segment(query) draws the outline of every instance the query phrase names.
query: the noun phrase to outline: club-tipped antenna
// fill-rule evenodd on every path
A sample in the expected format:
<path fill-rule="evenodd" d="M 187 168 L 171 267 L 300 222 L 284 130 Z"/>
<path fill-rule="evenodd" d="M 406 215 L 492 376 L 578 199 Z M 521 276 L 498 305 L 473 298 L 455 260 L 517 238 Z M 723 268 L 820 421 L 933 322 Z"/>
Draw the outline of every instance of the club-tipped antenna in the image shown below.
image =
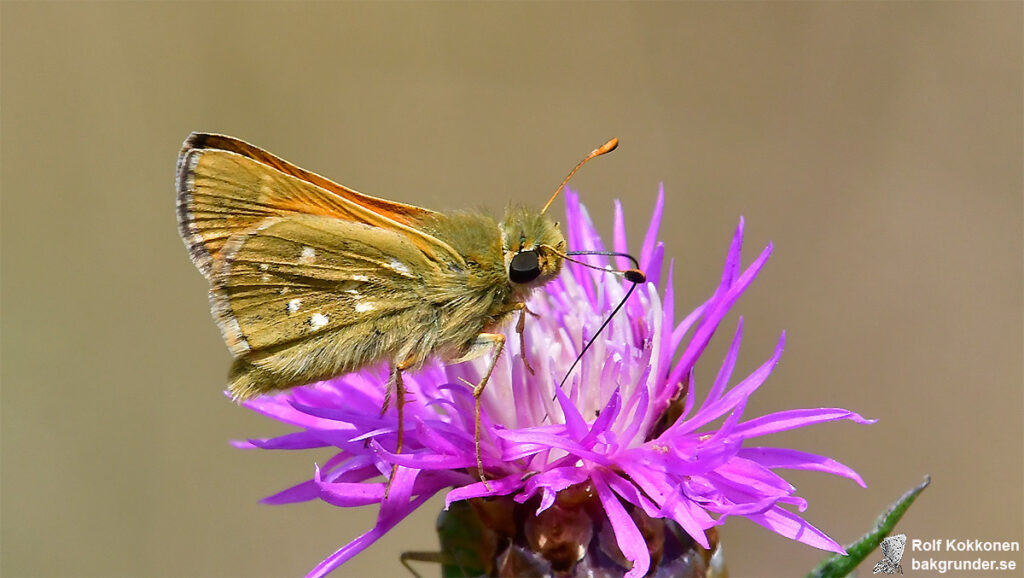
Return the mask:
<path fill-rule="evenodd" d="M 639 283 L 633 280 L 633 284 L 629 288 L 626 293 L 613 310 L 605 319 L 602 324 L 591 338 L 587 342 L 574 361 L 559 384 L 559 389 L 562 389 L 576 367 L 586 353 L 603 331 L 610 323 L 616 314 L 625 304 Z M 552 400 L 557 399 L 557 394 Z"/>
<path fill-rule="evenodd" d="M 635 257 L 627 253 L 608 251 L 571 251 L 566 253 L 562 253 L 547 245 L 546 248 L 567 261 L 592 269 L 615 275 L 621 276 L 632 283 L 637 284 L 646 282 L 646 276 L 639 268 L 639 264 Z M 619 257 L 629 259 L 634 266 L 633 269 L 620 270 L 609 267 L 602 267 L 594 265 L 578 260 L 572 258 L 572 256 L 592 256 L 590 255 Z"/>
<path fill-rule="evenodd" d="M 621 276 L 632 283 L 625 294 L 616 306 L 604 320 L 596 332 L 586 343 L 559 384 L 561 390 L 568 379 L 585 354 L 625 304 L 638 285 L 646 282 L 646 276 L 639 268 L 639 264 L 636 258 L 627 253 L 610 251 L 571 251 L 567 253 L 562 253 L 550 247 L 546 247 L 564 259 L 582 266 L 604 272 Z M 570 255 L 576 256 L 593 255 L 619 257 L 627 259 L 634 265 L 634 269 L 619 270 L 596 266 L 570 258 Z M 547 419 L 548 415 L 546 413 L 543 419 Z M 557 395 L 552 400 L 557 399 Z"/>
<path fill-rule="evenodd" d="M 543 215 L 558 195 L 565 185 L 579 169 L 588 161 L 596 157 L 613 151 L 618 145 L 618 138 L 613 138 L 599 148 L 595 149 L 576 165 L 555 190 L 540 212 Z"/>

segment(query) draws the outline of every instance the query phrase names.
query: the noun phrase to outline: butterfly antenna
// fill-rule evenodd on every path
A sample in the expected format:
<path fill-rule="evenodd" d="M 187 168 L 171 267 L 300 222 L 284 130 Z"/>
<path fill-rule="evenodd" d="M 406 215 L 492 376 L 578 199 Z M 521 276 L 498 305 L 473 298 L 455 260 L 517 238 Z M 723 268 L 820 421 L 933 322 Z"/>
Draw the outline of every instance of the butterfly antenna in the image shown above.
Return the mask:
<path fill-rule="evenodd" d="M 644 273 L 639 270 L 639 264 L 636 258 L 627 253 L 608 251 L 573 251 L 563 254 L 554 251 L 564 259 L 585 267 L 618 275 L 635 284 L 646 282 L 646 277 Z M 588 255 L 608 256 L 626 258 L 633 264 L 634 268 L 626 270 L 618 270 L 591 265 L 587 263 L 573 259 L 569 256 L 581 256 Z"/>
<path fill-rule="evenodd" d="M 562 388 L 581 359 L 627 301 L 639 283 L 646 283 L 646 276 L 639 268 L 639 263 L 633 256 L 627 253 L 604 251 L 574 251 L 564 254 L 554 251 L 568 261 L 596 270 L 619 275 L 632 283 L 624 296 L 603 322 L 596 332 L 588 341 L 580 352 L 559 384 L 559 390 Z M 629 260 L 636 268 L 622 271 L 596 266 L 570 258 L 570 255 L 595 255 L 621 257 Z M 558 398 L 555 396 L 552 401 Z"/>
<path fill-rule="evenodd" d="M 611 321 L 616 314 L 624 305 L 639 283 L 635 282 L 629 288 L 626 293 L 614 309 L 604 321 L 595 334 L 591 337 L 578 355 L 561 381 L 558 389 L 562 389 L 564 385 L 581 359 Z M 557 399 L 557 395 L 551 399 L 554 401 Z"/>
<path fill-rule="evenodd" d="M 550 206 L 564 186 L 581 167 L 590 160 L 596 157 L 613 151 L 618 145 L 618 138 L 613 138 L 599 148 L 595 149 L 576 165 L 555 190 L 540 212 L 542 216 Z"/>

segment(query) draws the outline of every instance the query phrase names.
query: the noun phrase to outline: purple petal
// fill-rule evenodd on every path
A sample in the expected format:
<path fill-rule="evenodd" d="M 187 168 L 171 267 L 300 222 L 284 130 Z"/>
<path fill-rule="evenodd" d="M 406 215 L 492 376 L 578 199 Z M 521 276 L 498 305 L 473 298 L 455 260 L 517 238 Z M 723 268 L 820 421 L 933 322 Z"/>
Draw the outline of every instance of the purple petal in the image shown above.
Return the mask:
<path fill-rule="evenodd" d="M 288 450 L 297 449 L 309 449 L 330 446 L 309 431 L 300 431 L 272 438 L 256 439 L 251 438 L 247 441 L 254 447 L 262 449 L 284 449 Z"/>
<path fill-rule="evenodd" d="M 621 202 L 615 198 L 614 203 L 613 246 L 614 251 L 620 253 L 628 253 L 628 245 Z M 633 266 L 627 259 L 620 257 L 616 257 L 616 268 L 623 270 Z"/>
<path fill-rule="evenodd" d="M 457 455 L 475 451 L 474 441 L 472 435 L 464 430 L 452 427 L 442 423 L 436 424 L 432 427 L 428 427 L 423 421 L 417 418 L 416 433 L 416 439 L 427 449 L 439 454 L 450 455 Z"/>
<path fill-rule="evenodd" d="M 295 410 L 284 395 L 276 395 L 274 396 L 262 396 L 242 403 L 243 407 L 280 422 L 299 427 L 315 429 L 328 429 L 338 425 L 326 420 L 322 420 Z"/>
<path fill-rule="evenodd" d="M 847 554 L 844 548 L 818 529 L 804 520 L 800 516 L 777 506 L 760 514 L 746 515 L 748 519 L 783 536 L 823 550 L 839 553 L 843 555 Z"/>
<path fill-rule="evenodd" d="M 598 417 L 591 426 L 589 431 L 585 437 L 581 440 L 581 445 L 587 447 L 591 447 L 592 443 L 602 434 L 606 432 L 615 421 L 619 414 L 621 405 L 621 397 L 619 388 L 616 388 L 610 397 L 608 402 L 601 411 Z"/>
<path fill-rule="evenodd" d="M 390 464 L 395 464 L 407 468 L 412 468 L 426 470 L 441 470 L 465 468 L 476 466 L 476 458 L 474 453 L 454 455 L 441 455 L 429 451 L 415 452 L 404 452 L 400 454 L 393 453 L 385 449 L 376 442 L 372 443 L 379 455 Z"/>
<path fill-rule="evenodd" d="M 743 318 L 741 315 L 738 320 L 736 333 L 725 359 L 722 364 L 718 375 L 716 379 L 704 400 L 698 413 L 711 403 L 717 401 L 721 396 L 725 389 L 732 374 L 738 355 L 738 351 L 742 340 Z"/>
<path fill-rule="evenodd" d="M 872 424 L 878 421 L 863 418 L 859 414 L 840 408 L 819 408 L 817 409 L 805 409 L 791 410 L 773 413 L 750 420 L 737 426 L 733 433 L 734 437 L 745 439 L 831 421 L 847 419 L 863 425 Z"/>
<path fill-rule="evenodd" d="M 766 447 L 742 448 L 737 455 L 742 458 L 748 459 L 768 468 L 779 468 L 818 471 L 848 478 L 854 481 L 862 487 L 866 488 L 865 482 L 853 469 L 835 460 L 824 456 L 782 448 Z"/>
<path fill-rule="evenodd" d="M 380 503 L 384 495 L 385 483 L 348 483 L 342 482 L 338 483 L 322 484 L 320 488 L 320 498 L 330 504 L 341 507 L 353 507 Z"/>
<path fill-rule="evenodd" d="M 671 359 L 676 350 L 671 345 L 671 339 L 666 339 L 666 334 L 673 330 L 674 320 L 674 259 L 670 259 L 669 264 L 662 306 L 661 332 L 663 332 L 658 344 L 659 375 L 657 377 L 658 382 L 663 382 L 667 377 Z M 655 400 L 660 396 L 656 395 Z"/>
<path fill-rule="evenodd" d="M 588 430 L 586 422 L 576 406 L 559 387 L 555 392 L 558 402 L 563 412 L 564 416 L 565 426 L 568 434 L 575 440 L 581 440 L 586 437 Z"/>
<path fill-rule="evenodd" d="M 626 427 L 621 436 L 620 443 L 624 446 L 629 446 L 639 433 L 649 409 L 649 394 L 646 383 L 651 368 L 649 366 L 642 374 L 630 405 L 633 409 L 633 414 L 631 419 L 627 422 Z"/>
<path fill-rule="evenodd" d="M 739 272 L 740 261 L 742 252 L 742 244 L 744 235 L 745 219 L 741 216 L 736 230 L 730 244 L 722 274 L 719 291 L 724 293 L 734 282 Z"/>
<path fill-rule="evenodd" d="M 509 494 L 519 489 L 524 485 L 523 474 L 520 472 L 498 479 L 488 480 L 486 485 L 482 482 L 478 482 L 453 489 L 446 495 L 445 502 L 445 510 L 454 502 L 474 498 L 490 496 L 505 495 Z"/>
<path fill-rule="evenodd" d="M 646 542 L 635 523 L 622 505 L 618 498 L 610 489 L 604 481 L 603 476 L 595 474 L 592 478 L 592 482 L 616 537 L 616 541 L 625 558 L 633 563 L 632 568 L 625 574 L 625 578 L 638 578 L 646 575 L 650 567 L 650 555 Z"/>
<path fill-rule="evenodd" d="M 385 498 L 380 501 L 380 509 L 378 515 L 378 524 L 392 517 L 396 516 L 402 511 L 402 507 L 408 503 L 413 493 L 413 487 L 421 470 L 400 466 L 395 468 L 389 480 L 390 487 Z"/>
<path fill-rule="evenodd" d="M 772 247 L 770 243 L 761 254 L 744 272 L 721 298 L 713 301 L 706 318 L 702 320 L 687 348 L 670 375 L 669 381 L 676 381 L 693 366 L 696 360 L 705 349 L 719 323 L 739 297 L 752 282 L 771 254 Z"/>
<path fill-rule="evenodd" d="M 321 419 L 324 425 L 321 429 L 333 429 L 338 427 L 337 422 L 354 425 L 359 428 L 370 427 L 377 427 L 381 424 L 390 423 L 394 421 L 378 414 L 370 414 L 363 412 L 335 407 L 323 407 L 306 405 L 293 400 L 290 405 L 301 413 Z"/>
<path fill-rule="evenodd" d="M 675 491 L 667 495 L 664 501 L 662 509 L 666 516 L 677 522 L 696 542 L 706 549 L 711 548 L 705 530 L 716 524 L 704 510 L 679 491 Z"/>
<path fill-rule="evenodd" d="M 325 576 L 344 563 L 371 545 L 426 501 L 434 494 L 424 494 L 412 501 L 398 506 L 394 511 L 392 516 L 386 520 L 378 520 L 378 524 L 374 528 L 360 536 L 335 552 L 320 563 L 306 575 L 310 578 L 319 578 Z"/>
<path fill-rule="evenodd" d="M 610 465 L 611 463 L 607 456 L 591 451 L 573 440 L 547 433 L 540 432 L 535 430 L 503 430 L 496 432 L 498 436 L 513 443 L 542 446 L 555 449 L 562 449 L 579 457 L 593 462 L 600 465 Z M 507 460 L 507 456 L 502 457 Z"/>
<path fill-rule="evenodd" d="M 784 479 L 776 474 L 766 467 L 753 461 L 737 458 L 723 465 L 710 474 L 714 479 L 743 493 L 755 499 L 761 496 L 768 496 L 775 499 L 792 494 L 796 489 Z"/>
<path fill-rule="evenodd" d="M 279 505 L 313 500 L 318 498 L 320 494 L 319 486 L 316 480 L 308 480 L 301 483 L 262 499 L 260 503 L 271 505 Z"/>
<path fill-rule="evenodd" d="M 705 548 L 710 548 L 704 529 L 714 524 L 707 514 L 684 497 L 680 499 L 679 485 L 662 473 L 658 473 L 628 464 L 623 464 L 623 470 L 633 482 L 659 505 L 664 513 L 678 523 L 691 537 Z"/>
<path fill-rule="evenodd" d="M 569 487 L 586 481 L 590 473 L 588 469 L 573 465 L 553 468 L 529 478 L 526 482 L 522 492 L 515 497 L 515 502 L 524 503 L 534 495 L 539 490 L 546 490 L 536 513 L 539 514 L 545 510 L 553 504 L 556 493 Z"/>
<path fill-rule="evenodd" d="M 762 385 L 776 365 L 782 353 L 785 342 L 785 332 L 782 333 L 772 357 L 732 389 L 722 398 L 699 411 L 690 420 L 678 424 L 679 433 L 690 432 L 716 419 L 747 399 L 754 391 Z"/>
<path fill-rule="evenodd" d="M 682 420 L 687 416 L 688 416 L 695 403 L 695 396 L 696 386 L 694 373 L 692 368 L 688 376 L 688 386 L 684 403 L 684 407 L 680 417 L 677 419 L 677 423 Z"/>
<path fill-rule="evenodd" d="M 643 242 L 640 260 L 640 269 L 650 274 L 648 264 L 650 263 L 657 240 L 658 234 L 663 212 L 665 196 L 663 183 L 660 183 L 658 196 L 655 205 L 650 223 Z"/>
<path fill-rule="evenodd" d="M 644 510 L 647 515 L 653 518 L 661 518 L 663 515 L 659 507 L 640 491 L 634 484 L 618 475 L 612 474 L 608 474 L 604 479 L 611 489 L 628 502 Z"/>

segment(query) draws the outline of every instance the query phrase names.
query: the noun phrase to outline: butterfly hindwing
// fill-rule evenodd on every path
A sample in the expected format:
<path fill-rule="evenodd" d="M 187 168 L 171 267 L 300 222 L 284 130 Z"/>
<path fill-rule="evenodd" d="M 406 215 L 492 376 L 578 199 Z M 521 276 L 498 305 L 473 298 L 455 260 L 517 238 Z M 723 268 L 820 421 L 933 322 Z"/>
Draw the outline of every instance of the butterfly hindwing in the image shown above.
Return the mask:
<path fill-rule="evenodd" d="M 424 277 L 440 267 L 406 238 L 393 232 L 357 223 L 313 215 L 295 215 L 269 219 L 249 233 L 230 238 L 212 274 L 211 300 L 216 319 L 232 352 L 237 356 L 276 350 L 296 341 L 348 327 L 372 327 L 372 321 L 422 304 L 421 291 L 425 284 Z"/>

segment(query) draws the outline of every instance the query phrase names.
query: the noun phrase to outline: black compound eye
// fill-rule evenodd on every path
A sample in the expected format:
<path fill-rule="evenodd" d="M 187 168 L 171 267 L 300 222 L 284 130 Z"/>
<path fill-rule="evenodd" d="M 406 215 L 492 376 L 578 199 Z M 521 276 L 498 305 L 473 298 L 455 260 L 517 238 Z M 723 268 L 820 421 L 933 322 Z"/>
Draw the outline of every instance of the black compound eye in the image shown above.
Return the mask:
<path fill-rule="evenodd" d="M 538 257 L 536 251 L 522 251 L 513 256 L 509 268 L 509 279 L 515 283 L 527 283 L 537 278 L 541 272 Z"/>

